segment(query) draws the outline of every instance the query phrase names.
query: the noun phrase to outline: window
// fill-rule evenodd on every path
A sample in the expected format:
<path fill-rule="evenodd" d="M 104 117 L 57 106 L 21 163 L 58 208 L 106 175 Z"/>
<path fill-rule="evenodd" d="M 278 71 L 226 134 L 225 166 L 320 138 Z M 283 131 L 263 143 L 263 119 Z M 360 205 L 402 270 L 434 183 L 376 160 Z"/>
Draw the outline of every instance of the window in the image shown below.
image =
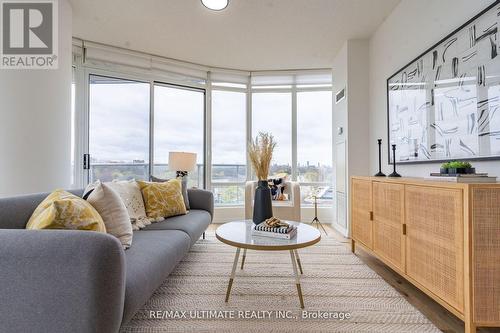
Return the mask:
<path fill-rule="evenodd" d="M 90 181 L 100 180 L 105 181 L 116 179 L 147 179 L 149 172 L 149 104 L 150 84 L 141 82 L 91 75 L 90 79 L 89 102 L 89 150 L 91 161 L 91 166 L 89 175 Z"/>
<path fill-rule="evenodd" d="M 246 93 L 232 91 L 212 90 L 212 189 L 214 193 L 215 203 L 218 205 L 242 205 L 244 202 L 244 185 L 246 178 Z"/>
<path fill-rule="evenodd" d="M 204 90 L 187 88 L 160 84 L 154 84 L 154 165 L 153 174 L 158 177 L 163 178 L 171 178 L 175 177 L 175 171 L 168 170 L 168 158 L 169 152 L 176 151 L 193 152 L 197 153 L 197 168 L 189 173 L 189 186 L 204 188 L 204 134 L 205 94 Z"/>
<path fill-rule="evenodd" d="M 318 205 L 333 204 L 332 190 L 331 186 L 333 173 L 332 164 L 332 95 L 331 91 L 307 91 L 297 93 L 297 180 L 302 183 L 301 192 L 303 199 L 303 204 L 312 204 L 314 201 L 313 195 L 317 196 Z"/>
<path fill-rule="evenodd" d="M 269 175 L 286 174 L 288 179 L 301 182 L 302 206 L 312 205 L 316 196 L 320 205 L 332 205 L 332 107 L 331 72 L 325 71 L 240 73 L 235 71 L 205 72 L 202 68 L 169 72 L 169 68 L 156 67 L 146 74 L 127 70 L 127 65 L 120 65 L 112 68 L 96 59 L 92 68 L 78 62 L 74 64 L 76 78 L 82 78 L 72 85 L 72 128 L 84 122 L 87 116 L 78 112 L 84 108 L 74 103 L 88 99 L 88 131 L 83 134 L 79 131 L 71 134 L 72 145 L 84 144 L 71 152 L 72 156 L 84 152 L 90 155 L 89 181 L 121 179 L 148 179 L 151 173 L 160 178 L 173 178 L 176 172 L 168 169 L 168 154 L 173 151 L 197 152 L 197 168 L 189 173 L 189 186 L 209 188 L 214 194 L 216 206 L 242 206 L 244 202 L 245 182 L 253 178 L 247 165 L 247 141 L 257 136 L 259 132 L 271 132 L 277 141 Z M 112 77 L 111 71 L 123 70 L 131 76 L 141 78 L 145 81 Z M 74 159 L 75 179 L 78 183 L 83 179 L 79 159 Z M 206 86 L 210 87 L 211 114 L 206 118 Z M 88 90 L 80 88 L 79 83 L 90 70 Z M 205 157 L 209 158 L 211 165 L 205 169 Z M 210 139 L 210 146 L 206 146 L 206 139 Z"/>
<path fill-rule="evenodd" d="M 332 93 L 328 91 L 297 92 L 297 132 L 298 180 L 302 182 L 330 182 L 332 179 L 331 164 L 332 166 Z"/>
<path fill-rule="evenodd" d="M 269 132 L 273 134 L 278 144 L 274 152 L 272 164 L 270 170 L 270 174 L 285 173 L 291 176 L 292 168 L 292 126 L 291 122 L 292 116 L 292 97 L 290 92 L 277 93 L 271 92 L 256 93 L 254 92 L 252 96 L 252 135 L 254 139 L 259 132 Z"/>

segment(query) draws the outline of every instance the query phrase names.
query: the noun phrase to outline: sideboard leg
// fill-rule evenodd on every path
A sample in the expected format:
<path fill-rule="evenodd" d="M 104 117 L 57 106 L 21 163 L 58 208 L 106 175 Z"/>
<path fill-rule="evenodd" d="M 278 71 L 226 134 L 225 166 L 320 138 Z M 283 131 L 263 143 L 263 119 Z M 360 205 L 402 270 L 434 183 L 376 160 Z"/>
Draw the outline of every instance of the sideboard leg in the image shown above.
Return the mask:
<path fill-rule="evenodd" d="M 469 321 L 465 321 L 465 328 L 464 333 L 476 333 L 476 328 L 477 328 L 475 324 L 474 323 Z"/>
<path fill-rule="evenodd" d="M 351 238 L 351 252 L 354 253 L 355 253 L 355 240 Z"/>

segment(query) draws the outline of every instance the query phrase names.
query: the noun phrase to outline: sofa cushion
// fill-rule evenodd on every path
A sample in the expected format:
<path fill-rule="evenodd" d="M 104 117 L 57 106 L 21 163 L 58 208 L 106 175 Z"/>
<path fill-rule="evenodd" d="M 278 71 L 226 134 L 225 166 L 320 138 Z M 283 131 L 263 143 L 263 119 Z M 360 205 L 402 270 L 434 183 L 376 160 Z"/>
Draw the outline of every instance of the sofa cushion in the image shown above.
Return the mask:
<path fill-rule="evenodd" d="M 171 217 L 164 220 L 160 222 L 154 223 L 146 227 L 144 230 L 180 230 L 188 234 L 191 240 L 191 245 L 195 243 L 200 237 L 209 225 L 211 221 L 211 217 L 210 213 L 204 210 L 190 210 L 188 214 L 180 216 Z"/>
<path fill-rule="evenodd" d="M 142 230 L 140 231 L 135 231 L 133 236 L 134 244 L 131 248 L 125 251 L 126 271 L 126 282 L 124 312 L 122 323 L 127 323 L 132 317 L 146 302 L 172 271 L 188 251 L 190 247 L 190 237 L 184 232 L 176 230 L 160 230 L 150 231 Z"/>
<path fill-rule="evenodd" d="M 27 224 L 26 229 L 34 230 L 39 229 L 57 229 L 80 230 L 84 230 L 102 232 L 107 232 L 102 218 L 93 206 L 83 199 L 71 193 L 61 190 L 55 190 L 42 201 L 35 210 Z"/>

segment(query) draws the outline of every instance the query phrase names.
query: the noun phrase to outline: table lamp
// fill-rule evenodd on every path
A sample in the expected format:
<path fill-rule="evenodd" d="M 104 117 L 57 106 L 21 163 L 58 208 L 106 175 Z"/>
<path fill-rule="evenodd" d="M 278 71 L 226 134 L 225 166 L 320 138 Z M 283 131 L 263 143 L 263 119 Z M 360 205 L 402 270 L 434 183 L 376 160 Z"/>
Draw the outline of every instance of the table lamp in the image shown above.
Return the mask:
<path fill-rule="evenodd" d="M 183 177 L 187 175 L 189 171 L 193 171 L 196 166 L 196 161 L 197 155 L 196 153 L 182 152 L 169 152 L 169 159 L 168 166 L 170 171 L 176 171 L 176 177 Z"/>

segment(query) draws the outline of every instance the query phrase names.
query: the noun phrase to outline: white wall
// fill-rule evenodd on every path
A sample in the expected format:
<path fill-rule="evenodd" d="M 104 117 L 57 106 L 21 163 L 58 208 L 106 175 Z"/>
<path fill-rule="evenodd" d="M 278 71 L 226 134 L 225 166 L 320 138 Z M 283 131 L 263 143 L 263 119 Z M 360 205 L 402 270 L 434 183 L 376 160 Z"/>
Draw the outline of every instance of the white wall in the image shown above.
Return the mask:
<path fill-rule="evenodd" d="M 387 164 L 387 129 L 386 80 L 399 69 L 474 16 L 493 2 L 493 0 L 402 0 L 387 19 L 376 31 L 370 40 L 369 50 L 370 54 L 370 71 L 369 78 L 370 100 L 370 134 L 369 138 L 370 152 L 370 175 L 378 171 L 378 158 L 376 146 L 376 140 L 382 137 L 384 145 L 382 161 L 383 170 L 388 174 L 391 169 Z M 427 176 L 429 172 L 438 170 L 439 163 L 403 165 L 398 167 L 398 172 L 404 176 Z M 500 162 L 490 162 L 473 162 L 479 172 L 488 172 L 500 177 Z"/>
<path fill-rule="evenodd" d="M 334 216 L 333 227 L 344 235 L 348 235 L 347 202 L 347 185 L 348 183 L 346 171 L 347 167 L 347 95 L 350 93 L 347 88 L 348 64 L 347 60 L 348 54 L 347 41 L 335 58 L 333 65 L 333 115 L 332 119 L 333 123 L 333 167 L 335 183 L 334 202 Z M 335 95 L 343 89 L 345 89 L 345 97 L 337 103 Z"/>
<path fill-rule="evenodd" d="M 347 120 L 347 95 L 351 92 L 347 90 L 347 77 L 348 73 L 347 50 L 347 42 L 346 42 L 336 57 L 333 64 L 333 118 L 332 116 L 333 124 L 333 140 L 334 146 L 340 144 L 346 140 Z M 345 88 L 346 97 L 337 103 L 335 101 L 335 95 Z M 343 130 L 343 134 L 339 134 L 337 131 L 340 126 Z M 333 163 L 338 164 L 338 159 L 335 155 Z"/>
<path fill-rule="evenodd" d="M 347 111 L 348 127 L 348 176 L 363 174 L 369 171 L 369 154 L 370 148 L 366 144 L 369 138 L 369 86 L 367 78 L 369 71 L 369 45 L 367 40 L 348 40 L 348 107 Z"/>
<path fill-rule="evenodd" d="M 59 0 L 59 40 L 59 68 L 55 70 L 0 70 L 0 197 L 29 193 L 52 190 L 58 187 L 67 188 L 70 184 L 70 150 L 71 74 L 72 8 L 66 0 Z"/>
<path fill-rule="evenodd" d="M 333 87 L 334 95 L 344 88 L 346 89 L 346 97 L 337 104 L 334 96 L 333 120 L 334 134 L 333 138 L 334 154 L 334 166 L 336 183 L 335 202 L 335 218 L 333 226 L 345 236 L 349 235 L 349 192 L 350 177 L 356 175 L 367 174 L 369 169 L 369 148 L 367 144 L 369 137 L 369 100 L 368 96 L 369 88 L 368 82 L 369 62 L 369 45 L 367 40 L 348 40 L 335 59 L 333 67 L 333 74 L 334 80 Z M 343 128 L 343 134 L 338 133 L 339 126 Z M 344 216 L 344 221 L 340 220 Z"/>

